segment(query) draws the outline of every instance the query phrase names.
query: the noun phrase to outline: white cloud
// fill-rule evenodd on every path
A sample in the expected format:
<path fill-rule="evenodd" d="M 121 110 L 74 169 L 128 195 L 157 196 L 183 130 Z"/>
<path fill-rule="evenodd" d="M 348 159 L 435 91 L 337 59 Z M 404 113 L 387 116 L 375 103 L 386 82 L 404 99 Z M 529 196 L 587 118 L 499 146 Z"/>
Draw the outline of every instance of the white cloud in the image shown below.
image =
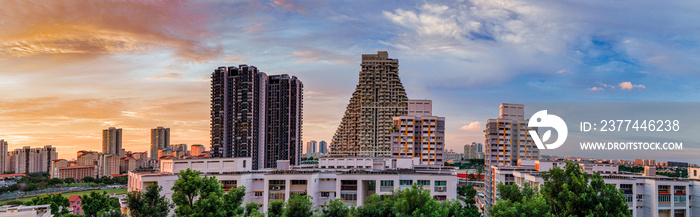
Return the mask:
<path fill-rule="evenodd" d="M 587 89 L 590 89 L 588 90 L 596 91 L 600 91 L 604 90 L 604 88 L 598 87 L 592 87 Z"/>
<path fill-rule="evenodd" d="M 623 82 L 619 83 L 620 88 L 624 90 L 632 90 L 634 88 L 645 88 L 647 87 L 641 84 L 632 84 L 631 82 L 627 81 L 625 82 Z"/>
<path fill-rule="evenodd" d="M 461 126 L 460 129 L 470 131 L 478 131 L 483 129 L 480 122 L 479 121 L 475 121 L 468 124 Z"/>

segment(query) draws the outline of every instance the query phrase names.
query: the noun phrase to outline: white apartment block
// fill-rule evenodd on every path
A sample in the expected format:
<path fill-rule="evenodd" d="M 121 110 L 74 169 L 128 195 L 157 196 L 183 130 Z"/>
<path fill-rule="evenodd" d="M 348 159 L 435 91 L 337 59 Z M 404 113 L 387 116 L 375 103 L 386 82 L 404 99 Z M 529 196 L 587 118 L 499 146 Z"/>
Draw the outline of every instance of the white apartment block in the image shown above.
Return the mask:
<path fill-rule="evenodd" d="M 129 172 L 129 191 L 140 190 L 149 185 L 157 184 L 163 187 L 162 194 L 170 199 L 173 193 L 172 188 L 179 172 L 187 168 L 202 171 L 202 176 L 216 176 L 226 190 L 240 186 L 246 186 L 246 194 L 243 203 L 254 202 L 262 204 L 262 210 L 266 210 L 269 202 L 279 200 L 287 200 L 293 193 L 313 196 L 312 202 L 316 208 L 322 207 L 331 200 L 339 198 L 347 205 L 352 206 L 362 205 L 366 198 L 373 194 L 391 194 L 392 190 L 408 188 L 413 184 L 421 184 L 425 188 L 430 190 L 432 196 L 438 200 L 455 199 L 458 180 L 454 169 L 430 167 L 429 166 L 409 168 L 399 167 L 399 162 L 403 163 L 414 162 L 414 159 L 402 159 L 395 161 L 391 159 L 381 161 L 373 158 L 353 158 L 352 160 L 344 161 L 339 158 L 318 162 L 327 168 L 319 168 L 280 170 L 252 170 L 251 164 L 252 158 L 216 158 L 212 159 L 191 159 L 163 160 L 160 173 L 151 173 Z M 368 166 L 373 168 L 355 169 Z M 329 169 L 330 166 L 342 169 Z M 345 163 L 349 165 L 340 165 Z"/>
<path fill-rule="evenodd" d="M 522 159 L 525 160 L 540 160 L 540 154 L 538 149 L 531 138 L 528 135 L 528 120 L 524 118 L 524 105 L 516 104 L 501 104 L 499 108 L 499 119 L 490 119 L 486 122 L 484 150 L 485 166 L 485 177 L 487 180 L 485 184 L 486 206 L 490 206 L 495 199 L 491 196 L 495 194 L 497 183 L 491 182 L 493 174 L 491 167 L 497 165 L 502 167 L 517 166 L 517 162 Z"/>
<path fill-rule="evenodd" d="M 21 148 L 15 150 L 11 152 L 9 169 L 15 173 L 23 173 L 21 174 L 43 172 L 50 173 L 51 161 L 57 159 L 57 153 L 55 148 L 49 145 L 45 146 L 36 148 L 32 148 L 28 146 Z"/>
<path fill-rule="evenodd" d="M 621 190 L 626 198 L 629 209 L 634 217 L 687 217 L 700 215 L 700 202 L 692 196 L 700 194 L 700 168 L 689 168 L 689 178 L 673 178 L 656 175 L 653 169 L 647 168 L 644 174 L 634 174 L 626 172 L 618 172 L 618 165 L 608 164 L 579 163 L 583 170 L 590 174 L 596 172 L 600 173 L 606 184 L 613 184 L 617 188 Z M 490 167 L 494 175 L 486 182 L 498 183 L 515 184 L 522 187 L 526 183 L 533 187 L 541 188 L 544 182 L 540 173 L 555 167 L 564 168 L 567 162 L 559 162 L 532 160 L 521 160 L 518 166 L 502 166 L 494 165 Z M 492 204 L 496 202 L 498 195 L 494 191 Z"/>
<path fill-rule="evenodd" d="M 435 165 L 443 165 L 445 158 L 445 117 L 432 116 L 432 102 L 429 100 L 408 100 L 408 115 L 404 116 L 393 117 L 393 126 L 391 130 L 391 157 L 415 157 L 420 159 L 420 164 Z"/>

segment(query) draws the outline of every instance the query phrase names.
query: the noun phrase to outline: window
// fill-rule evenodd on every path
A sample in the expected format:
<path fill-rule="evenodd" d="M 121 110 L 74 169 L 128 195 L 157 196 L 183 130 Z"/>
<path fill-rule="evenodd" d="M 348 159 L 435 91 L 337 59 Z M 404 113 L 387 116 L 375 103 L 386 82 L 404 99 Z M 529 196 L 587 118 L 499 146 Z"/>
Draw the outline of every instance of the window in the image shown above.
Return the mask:
<path fill-rule="evenodd" d="M 243 160 L 243 166 L 245 169 L 246 165 L 246 160 Z"/>
<path fill-rule="evenodd" d="M 262 197 L 263 196 L 263 192 L 259 191 L 255 191 L 257 192 L 254 192 L 254 196 L 257 197 Z"/>
<path fill-rule="evenodd" d="M 341 201 L 356 201 L 357 199 L 357 194 L 341 194 Z"/>
<path fill-rule="evenodd" d="M 417 184 L 425 186 L 429 186 L 430 184 L 430 180 L 419 180 L 418 179 Z"/>
<path fill-rule="evenodd" d="M 330 192 L 321 192 L 321 197 L 324 198 L 328 198 L 330 196 Z"/>
<path fill-rule="evenodd" d="M 411 185 L 413 184 L 413 180 L 400 180 L 400 185 Z"/>
<path fill-rule="evenodd" d="M 442 201 L 446 200 L 446 196 L 444 195 L 435 195 L 434 198 L 435 199 L 438 201 Z"/>
<path fill-rule="evenodd" d="M 307 184 L 307 180 L 291 180 L 291 184 L 294 185 L 305 185 Z"/>
<path fill-rule="evenodd" d="M 384 187 L 393 187 L 394 185 L 394 181 L 392 180 L 381 180 L 380 183 L 381 185 L 379 186 Z"/>
<path fill-rule="evenodd" d="M 659 195 L 658 198 L 658 202 L 663 203 L 670 203 L 671 198 L 669 194 L 662 194 L 664 195 Z"/>
<path fill-rule="evenodd" d="M 446 181 L 435 181 L 435 186 L 446 186 Z"/>

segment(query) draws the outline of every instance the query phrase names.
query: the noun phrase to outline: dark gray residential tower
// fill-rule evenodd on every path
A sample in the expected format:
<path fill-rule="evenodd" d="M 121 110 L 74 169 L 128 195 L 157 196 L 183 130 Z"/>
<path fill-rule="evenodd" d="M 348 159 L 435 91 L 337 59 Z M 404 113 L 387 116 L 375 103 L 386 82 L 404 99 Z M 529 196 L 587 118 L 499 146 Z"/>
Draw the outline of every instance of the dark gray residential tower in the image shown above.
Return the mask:
<path fill-rule="evenodd" d="M 151 130 L 151 140 L 150 159 L 158 159 L 158 150 L 166 148 L 170 146 L 170 128 L 166 128 L 159 126 L 159 127 L 152 129 Z"/>
<path fill-rule="evenodd" d="M 276 167 L 276 160 L 290 160 L 292 165 L 298 164 L 299 157 L 301 150 L 302 98 L 303 85 L 295 76 L 283 75 L 268 76 L 253 66 L 241 65 L 237 67 L 220 67 L 212 73 L 211 100 L 211 146 L 214 157 L 251 157 L 253 161 L 253 169 Z"/>
<path fill-rule="evenodd" d="M 112 127 L 103 130 L 103 154 L 107 155 L 108 154 L 113 154 L 119 156 L 121 155 L 122 145 L 122 129 L 119 129 Z"/>

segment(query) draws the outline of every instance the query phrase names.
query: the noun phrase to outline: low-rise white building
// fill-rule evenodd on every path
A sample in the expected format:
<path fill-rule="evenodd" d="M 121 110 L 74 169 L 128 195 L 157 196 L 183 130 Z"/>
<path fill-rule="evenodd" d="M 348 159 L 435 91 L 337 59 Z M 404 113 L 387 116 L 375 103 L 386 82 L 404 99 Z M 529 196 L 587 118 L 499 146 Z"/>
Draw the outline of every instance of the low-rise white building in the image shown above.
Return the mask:
<path fill-rule="evenodd" d="M 689 168 L 689 179 L 683 178 L 673 178 L 656 175 L 652 170 L 648 170 L 643 174 L 636 174 L 618 171 L 617 165 L 607 164 L 579 163 L 582 169 L 589 174 L 599 172 L 605 183 L 614 185 L 621 190 L 626 198 L 633 217 L 689 217 L 696 213 L 700 214 L 700 201 L 694 200 L 692 196 L 700 194 L 700 177 L 693 172 L 700 170 L 700 168 Z M 522 187 L 526 182 L 532 187 L 542 188 L 544 181 L 540 173 L 556 167 L 563 168 L 567 162 L 547 161 L 520 161 L 518 166 L 491 166 L 493 175 L 490 181 L 495 187 L 498 183 L 515 184 Z M 499 196 L 497 190 L 493 187 L 492 203 L 494 204 Z"/>
<path fill-rule="evenodd" d="M 396 159 L 388 158 L 383 160 L 374 158 L 320 159 L 318 167 L 310 168 L 299 168 L 272 170 L 251 170 L 250 158 L 216 158 L 212 159 L 192 159 L 162 160 L 161 172 L 129 172 L 128 191 L 141 190 L 150 185 L 161 185 L 163 189 L 161 193 L 170 199 L 173 193 L 172 188 L 179 172 L 188 168 L 204 172 L 201 176 L 215 176 L 222 184 L 225 190 L 242 186 L 246 186 L 246 194 L 243 203 L 256 202 L 262 204 L 262 210 L 266 210 L 269 202 L 277 200 L 287 200 L 293 194 L 312 195 L 312 201 L 315 207 L 320 207 L 332 200 L 338 198 L 346 204 L 350 206 L 362 205 L 366 198 L 373 194 L 391 194 L 392 190 L 408 188 L 413 184 L 419 184 L 430 191 L 432 196 L 438 200 L 455 199 L 458 180 L 454 168 L 418 165 L 417 159 L 407 158 Z"/>

